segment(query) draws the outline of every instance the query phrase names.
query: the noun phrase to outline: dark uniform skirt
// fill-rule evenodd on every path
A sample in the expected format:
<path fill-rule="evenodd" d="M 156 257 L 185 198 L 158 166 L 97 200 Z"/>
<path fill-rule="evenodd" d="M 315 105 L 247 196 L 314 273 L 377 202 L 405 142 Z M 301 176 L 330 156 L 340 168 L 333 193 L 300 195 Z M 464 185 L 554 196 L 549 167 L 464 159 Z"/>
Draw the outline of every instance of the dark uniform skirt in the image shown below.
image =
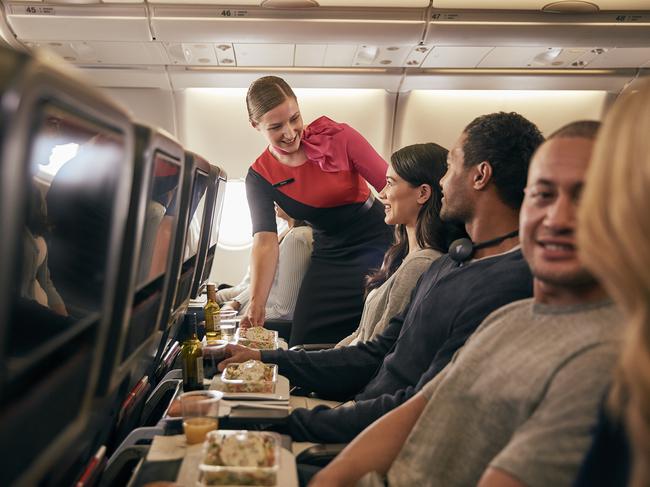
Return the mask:
<path fill-rule="evenodd" d="M 365 293 L 364 281 L 368 274 L 381 266 L 384 254 L 392 241 L 392 228 L 384 223 L 384 211 L 382 203 L 375 200 L 368 208 L 349 221 L 341 221 L 338 229 L 327 231 L 314 227 L 314 248 L 309 266 L 301 284 L 293 320 L 289 345 L 313 343 L 336 343 L 356 330 L 359 324 L 362 312 Z"/>

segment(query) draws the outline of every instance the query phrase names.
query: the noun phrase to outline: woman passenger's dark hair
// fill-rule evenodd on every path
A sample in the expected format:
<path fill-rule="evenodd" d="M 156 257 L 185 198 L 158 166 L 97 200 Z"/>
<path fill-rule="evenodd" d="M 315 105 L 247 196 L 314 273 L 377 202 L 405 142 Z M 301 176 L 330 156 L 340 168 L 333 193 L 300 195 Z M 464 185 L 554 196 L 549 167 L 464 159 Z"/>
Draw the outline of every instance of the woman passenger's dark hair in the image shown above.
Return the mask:
<path fill-rule="evenodd" d="M 254 81 L 249 87 L 246 98 L 246 104 L 250 121 L 258 121 L 264 114 L 283 103 L 286 99 L 290 98 L 297 99 L 293 91 L 283 78 L 275 76 L 265 76 Z"/>
<path fill-rule="evenodd" d="M 431 188 L 431 196 L 421 208 L 418 217 L 416 227 L 416 236 L 418 245 L 423 249 L 428 248 L 445 253 L 453 240 L 466 236 L 463 226 L 457 223 L 447 222 L 441 222 L 440 216 L 442 193 L 439 182 L 446 172 L 447 149 L 433 143 L 424 143 L 407 146 L 393 153 L 391 157 L 391 164 L 393 169 L 401 178 L 414 187 L 427 183 Z M 394 244 L 387 250 L 381 268 L 366 277 L 366 293 L 380 286 L 395 272 L 409 252 L 409 246 L 408 237 L 405 225 L 399 224 L 395 226 Z"/>

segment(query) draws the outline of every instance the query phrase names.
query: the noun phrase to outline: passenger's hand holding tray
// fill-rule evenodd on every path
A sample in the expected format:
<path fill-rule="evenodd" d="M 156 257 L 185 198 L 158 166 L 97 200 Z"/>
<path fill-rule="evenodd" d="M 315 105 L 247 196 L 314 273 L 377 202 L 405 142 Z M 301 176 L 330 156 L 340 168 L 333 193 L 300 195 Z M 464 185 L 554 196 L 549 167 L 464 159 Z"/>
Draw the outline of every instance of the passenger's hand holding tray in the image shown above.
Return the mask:
<path fill-rule="evenodd" d="M 200 466 L 199 485 L 228 485 L 275 486 L 278 482 L 278 474 L 280 462 L 280 455 L 279 438 L 277 434 L 266 432 L 242 431 L 215 431 L 209 433 L 203 447 L 203 456 Z"/>
<path fill-rule="evenodd" d="M 240 364 L 229 364 L 223 371 L 221 377 L 224 392 L 235 393 L 275 393 L 277 381 L 277 365 L 273 364 L 265 364 L 256 360 L 249 360 Z"/>
<path fill-rule="evenodd" d="M 268 330 L 262 327 L 252 327 L 250 328 L 239 328 L 236 335 L 236 340 L 238 344 L 251 348 L 261 350 L 274 350 L 278 348 L 278 332 L 273 330 Z"/>

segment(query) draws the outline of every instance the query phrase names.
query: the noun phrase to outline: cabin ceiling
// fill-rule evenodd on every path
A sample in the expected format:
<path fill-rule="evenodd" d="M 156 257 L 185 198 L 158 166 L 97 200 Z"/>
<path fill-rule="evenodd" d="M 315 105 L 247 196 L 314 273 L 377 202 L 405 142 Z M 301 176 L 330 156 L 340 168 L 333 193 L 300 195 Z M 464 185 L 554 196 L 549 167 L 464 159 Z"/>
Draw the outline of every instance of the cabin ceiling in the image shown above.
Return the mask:
<path fill-rule="evenodd" d="M 650 0 L 603 0 L 552 2 L 548 0 L 271 0 L 238 0 L 237 4 L 208 0 L 181 1 L 177 0 L 115 0 L 110 3 L 79 0 L 62 0 L 56 3 L 2 0 L 3 16 L 0 31 L 8 42 L 46 51 L 77 65 L 101 86 L 150 87 L 170 89 L 210 86 L 235 86 L 269 70 L 290 75 L 311 87 L 370 87 L 401 91 L 433 80 L 432 86 L 445 85 L 447 90 L 462 77 L 477 75 L 480 84 L 500 77 L 580 80 L 585 89 L 592 89 L 597 77 L 610 79 L 605 84 L 615 91 L 650 68 Z M 548 86 L 562 86 L 562 82 L 548 81 Z"/>

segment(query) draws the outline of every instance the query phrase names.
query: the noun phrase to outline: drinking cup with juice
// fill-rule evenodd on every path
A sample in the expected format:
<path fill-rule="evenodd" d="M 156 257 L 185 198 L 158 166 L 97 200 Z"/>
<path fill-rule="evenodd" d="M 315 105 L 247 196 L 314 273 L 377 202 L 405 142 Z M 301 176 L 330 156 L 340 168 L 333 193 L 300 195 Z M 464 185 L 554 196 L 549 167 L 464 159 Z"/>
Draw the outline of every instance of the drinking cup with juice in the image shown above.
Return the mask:
<path fill-rule="evenodd" d="M 218 419 L 219 403 L 223 395 L 220 391 L 204 390 L 206 391 L 195 391 L 183 393 L 179 397 L 181 405 L 183 424 L 187 444 L 189 445 L 203 442 L 208 432 L 218 428 Z"/>

